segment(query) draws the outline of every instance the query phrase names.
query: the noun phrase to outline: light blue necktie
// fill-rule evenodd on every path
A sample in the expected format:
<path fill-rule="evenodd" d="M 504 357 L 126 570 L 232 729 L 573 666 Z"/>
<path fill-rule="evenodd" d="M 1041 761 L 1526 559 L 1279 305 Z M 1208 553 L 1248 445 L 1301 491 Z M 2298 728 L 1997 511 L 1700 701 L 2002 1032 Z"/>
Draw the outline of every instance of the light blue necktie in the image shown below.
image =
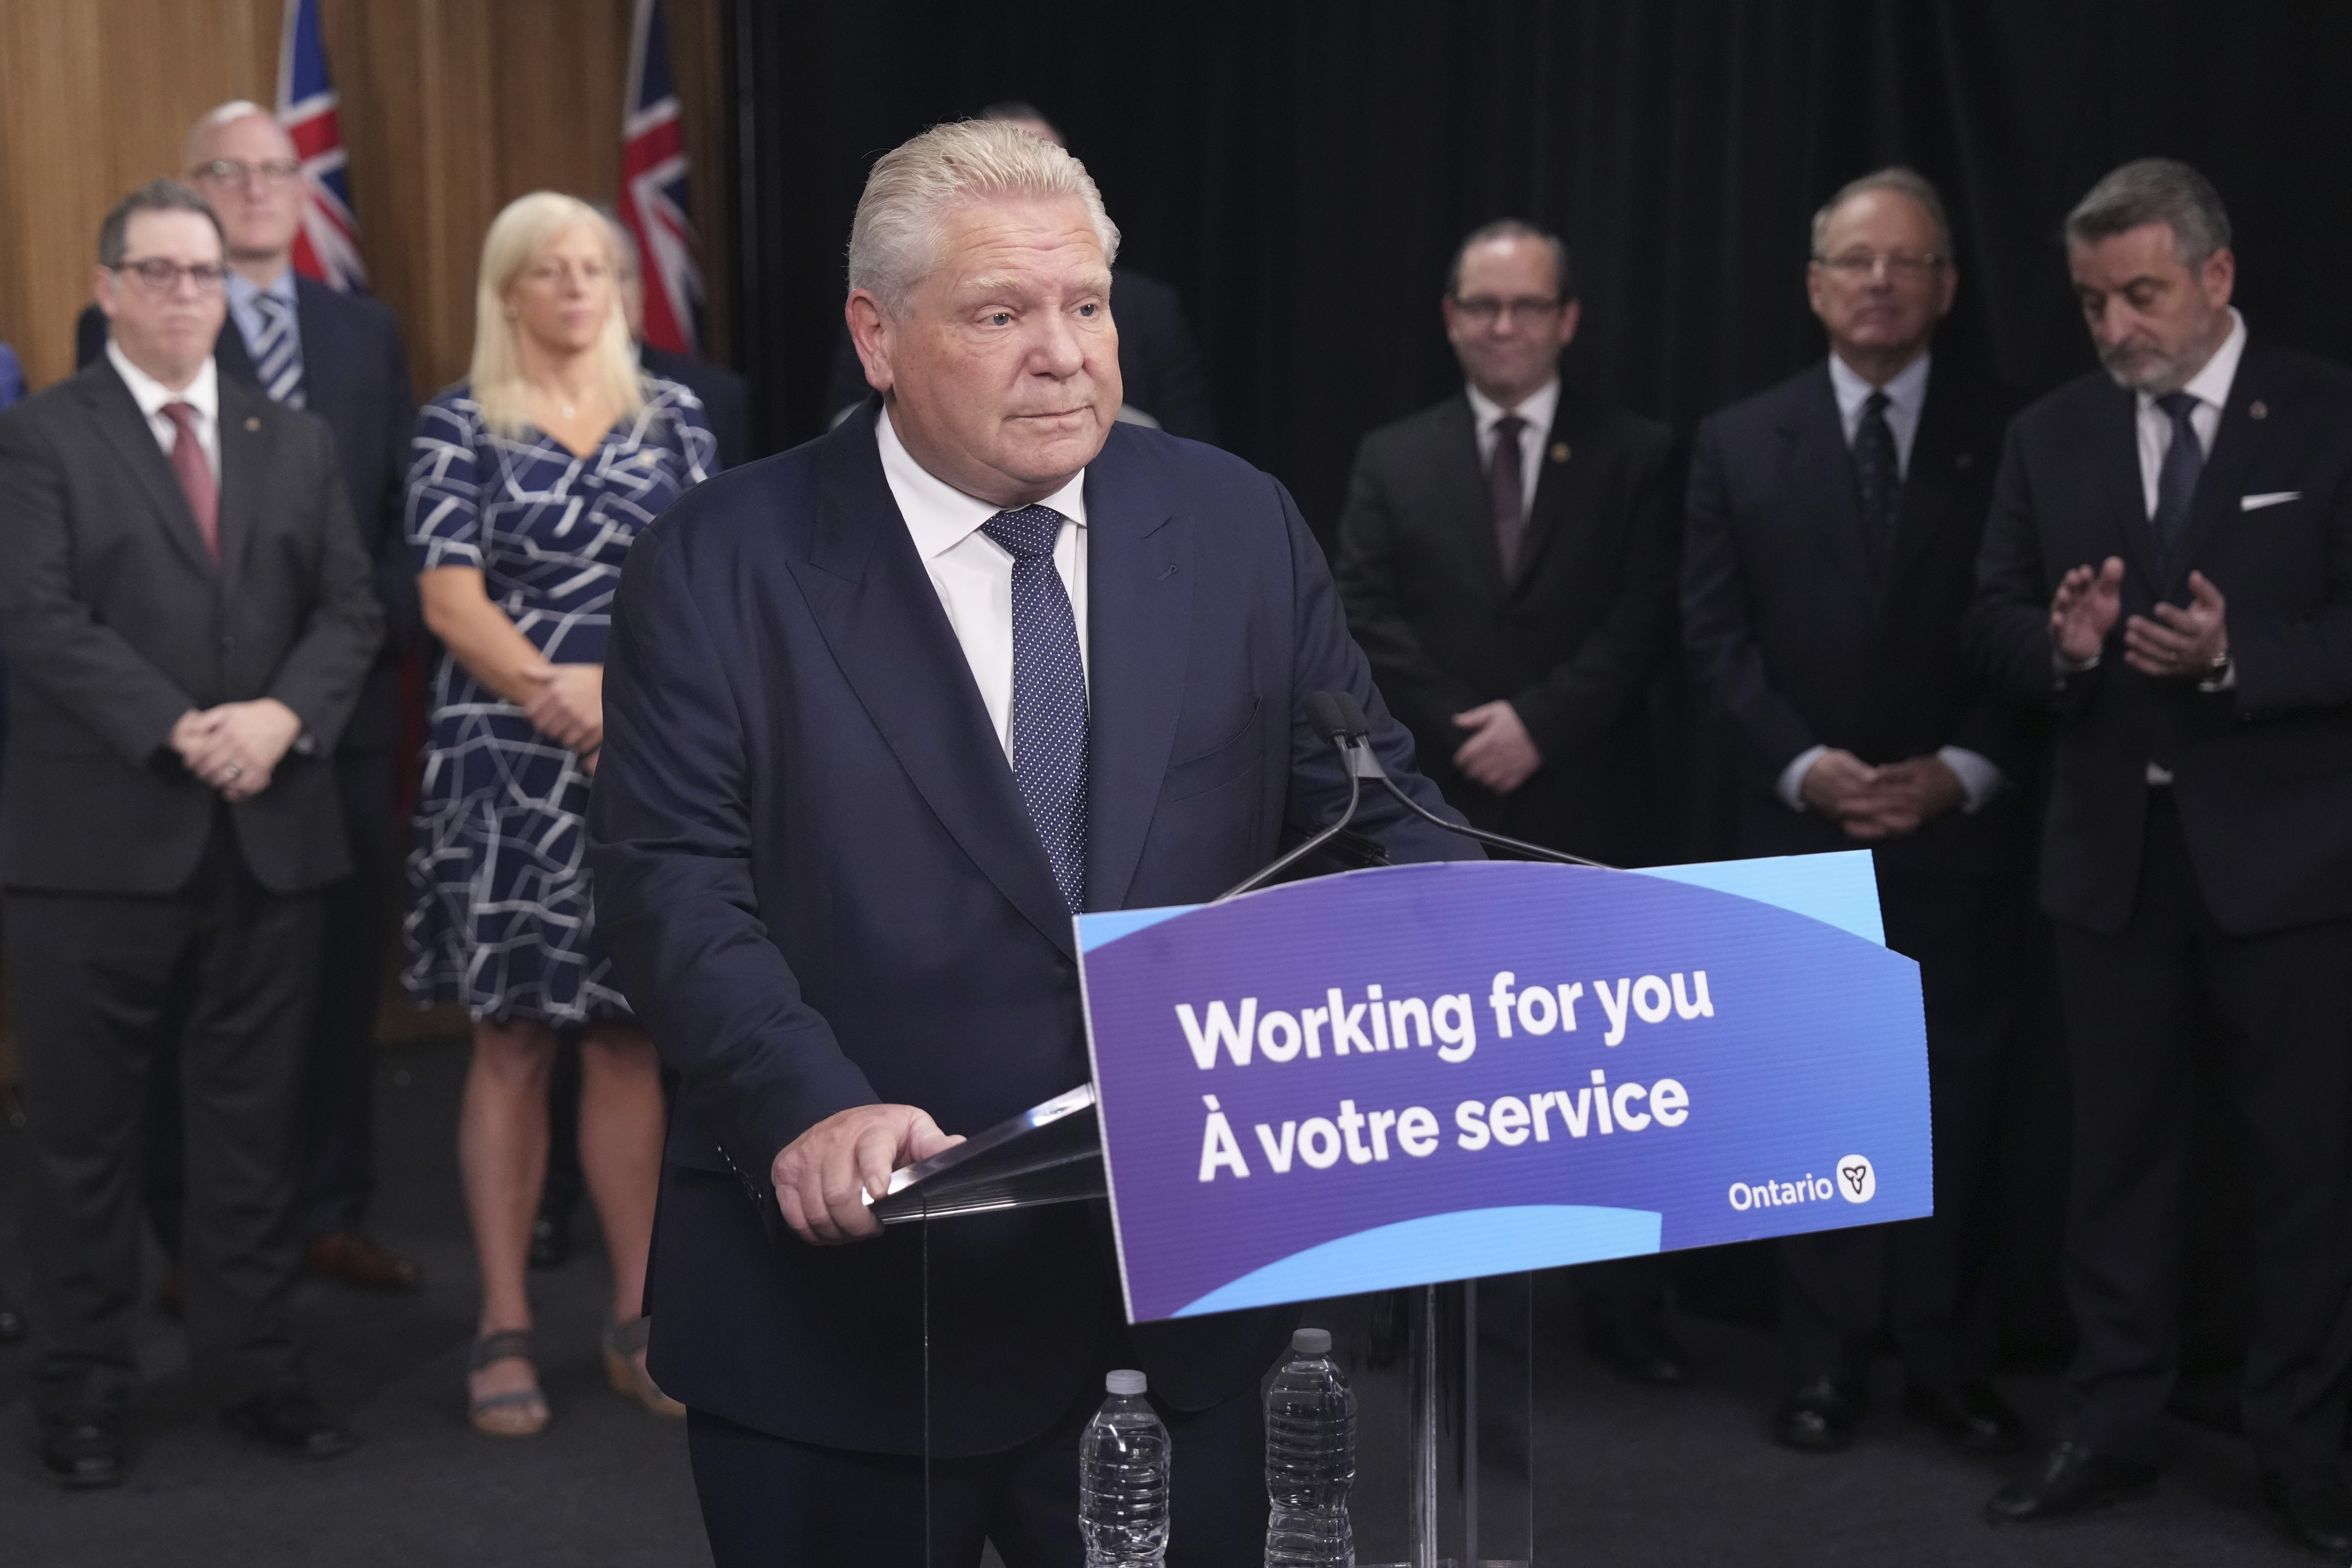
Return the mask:
<path fill-rule="evenodd" d="M 1042 505 L 997 513 L 981 531 L 1013 555 L 1012 595 L 1013 645 L 1013 763 L 1018 784 L 1066 904 L 1074 915 L 1083 909 L 1087 891 L 1088 745 L 1088 708 L 1084 668 L 1072 605 L 1053 558 L 1064 517 Z"/>
<path fill-rule="evenodd" d="M 249 345 L 263 388 L 272 400 L 297 410 L 306 407 L 307 400 L 302 384 L 303 368 L 299 334 L 292 307 L 273 292 L 256 292 L 253 302 L 262 320 L 258 339 Z"/>

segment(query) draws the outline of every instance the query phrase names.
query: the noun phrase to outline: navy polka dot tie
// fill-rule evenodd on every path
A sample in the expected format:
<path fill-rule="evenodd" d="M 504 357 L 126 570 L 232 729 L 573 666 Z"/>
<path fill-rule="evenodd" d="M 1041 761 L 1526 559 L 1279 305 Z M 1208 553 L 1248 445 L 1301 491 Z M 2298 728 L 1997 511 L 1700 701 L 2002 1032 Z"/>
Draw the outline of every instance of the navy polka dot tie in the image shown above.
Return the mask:
<path fill-rule="evenodd" d="M 1087 850 L 1088 708 L 1084 668 L 1072 606 L 1053 557 L 1064 518 L 1047 507 L 1032 506 L 998 513 L 981 531 L 1014 557 L 1012 585 L 1013 645 L 1013 764 L 1017 782 L 1065 901 L 1074 914 L 1085 907 Z"/>

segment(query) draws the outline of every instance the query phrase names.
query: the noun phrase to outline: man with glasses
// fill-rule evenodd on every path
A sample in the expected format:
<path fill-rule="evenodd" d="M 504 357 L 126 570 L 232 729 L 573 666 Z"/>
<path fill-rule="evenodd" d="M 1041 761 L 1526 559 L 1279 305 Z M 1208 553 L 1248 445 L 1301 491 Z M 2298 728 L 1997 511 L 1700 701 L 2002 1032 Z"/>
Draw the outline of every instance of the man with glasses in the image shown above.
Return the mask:
<path fill-rule="evenodd" d="M 95 291 L 111 331 L 101 360 L 0 416 L 0 614 L 13 734 L 0 809 L 0 883 L 6 887 L 6 953 L 21 1033 L 41 1355 L 34 1394 L 44 1469 L 65 1486 L 114 1485 L 125 1472 L 124 1416 L 138 1378 L 131 1335 L 141 1258 L 141 1130 L 152 1077 L 174 1068 L 184 1089 L 187 1205 L 183 1249 L 191 1352 L 238 1426 L 289 1453 L 320 1459 L 345 1452 L 350 1440 L 310 1394 L 288 1310 L 297 1263 L 292 1178 L 306 1033 L 318 984 L 322 891 L 351 870 L 332 755 L 377 648 L 383 622 L 325 429 L 219 373 L 212 353 L 226 310 L 222 234 L 203 197 L 176 181 L 155 181 L 116 205 L 100 229 Z"/>
<path fill-rule="evenodd" d="M 1581 315 L 1567 247 L 1559 238 L 1519 220 L 1499 220 L 1468 235 L 1454 257 L 1440 310 L 1466 385 L 1439 404 L 1367 436 L 1356 460 L 1334 568 L 1352 629 L 1393 712 L 1412 731 L 1420 767 L 1474 824 L 1617 866 L 1653 864 L 1664 852 L 1648 695 L 1671 657 L 1679 496 L 1674 442 L 1665 426 L 1591 402 L 1563 387 L 1559 366 Z M 1587 1338 L 1595 1352 L 1637 1382 L 1679 1383 L 1685 1363 L 1663 1319 L 1663 1276 L 1654 1258 L 1591 1266 L 1579 1274 Z"/>
<path fill-rule="evenodd" d="M 1827 360 L 1703 423 L 1692 459 L 1683 596 L 1685 647 L 1695 677 L 1726 730 L 1737 768 L 1738 847 L 1751 857 L 1868 848 L 1874 853 L 1886 944 L 1921 965 L 1933 1108 L 1935 1212 L 1932 1219 L 1811 1234 L 1780 1242 L 1781 1317 L 1793 1382 L 1769 1423 L 1775 1440 L 1803 1451 L 1840 1450 L 1852 1442 L 1877 1334 L 1889 1331 L 1908 1378 L 1904 1409 L 1965 1449 L 2004 1451 L 2021 1440 L 2018 1418 L 1990 1385 L 1998 1303 L 1991 1265 L 1996 1115 L 2024 838 L 2019 790 L 2029 752 L 2019 716 L 2000 702 L 1964 658 L 1959 638 L 2010 401 L 1929 353 L 1957 289 L 1949 225 L 1935 188 L 1910 169 L 1888 168 L 1853 181 L 1815 215 L 1807 295 L 1830 340 Z"/>
<path fill-rule="evenodd" d="M 402 525 L 405 459 L 415 405 L 395 320 L 383 303 L 296 275 L 291 258 L 306 201 L 299 161 L 288 134 L 268 110 L 240 100 L 210 111 L 191 129 L 184 150 L 189 183 L 210 203 L 226 239 L 226 319 L 214 352 L 220 374 L 324 421 L 387 620 L 387 634 L 334 758 L 353 873 L 327 893 L 320 994 L 312 1031 L 300 1153 L 298 1223 L 310 1270 L 364 1288 L 401 1291 L 418 1283 L 416 1264 L 382 1246 L 366 1229 L 376 1182 L 373 1141 L 374 1026 L 400 850 L 395 842 L 401 657 L 422 635 L 421 611 Z M 150 1205 L 168 1254 L 178 1255 L 180 1121 L 166 1080 L 151 1121 Z M 85 366 L 104 353 L 107 322 L 93 304 L 78 323 L 79 360 Z"/>

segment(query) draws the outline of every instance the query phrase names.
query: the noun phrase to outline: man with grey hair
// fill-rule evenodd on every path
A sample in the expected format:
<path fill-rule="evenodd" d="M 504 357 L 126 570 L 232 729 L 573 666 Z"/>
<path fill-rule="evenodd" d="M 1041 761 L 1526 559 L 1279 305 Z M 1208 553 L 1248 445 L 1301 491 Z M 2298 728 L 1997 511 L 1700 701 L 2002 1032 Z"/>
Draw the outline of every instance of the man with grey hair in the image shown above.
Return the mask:
<path fill-rule="evenodd" d="M 823 438 L 697 489 L 637 538 L 614 617 L 604 749 L 588 830 L 600 924 L 636 1010 L 680 1079 L 653 1255 L 651 1370 L 690 1409 L 689 1450 L 718 1564 L 977 1563 L 986 1537 L 1013 1566 L 1079 1564 L 1076 1445 L 1111 1367 L 1142 1367 L 1180 1454 L 1170 1564 L 1256 1562 L 1265 1524 L 1257 1384 L 1296 1314 L 1249 1311 L 1129 1328 L 1099 1209 L 1068 1205 L 882 1231 L 866 1206 L 891 1173 L 1087 1079 L 1072 918 L 1077 912 L 1205 901 L 1346 804 L 1348 780 L 1302 710 L 1318 690 L 1362 702 L 1383 763 L 1428 810 L 1444 811 L 1349 637 L 1321 554 L 1281 485 L 1224 452 L 1115 420 L 1122 397 L 1109 272 L 1118 237 L 1084 167 L 1061 149 L 1004 123 L 941 125 L 880 158 L 852 229 L 846 318 L 874 397 Z M 1456 858 L 1468 847 L 1385 802 L 1356 819 L 1398 861 Z"/>
<path fill-rule="evenodd" d="M 2230 1107 L 2247 1130 L 2261 1202 L 2249 1222 L 2254 1303 L 2243 1376 L 2242 1415 L 2268 1501 L 2297 1540 L 2341 1563 L 2352 1552 L 2352 1507 L 2338 1472 L 2352 1343 L 2352 373 L 2253 337 L 2231 302 L 2235 270 L 2228 218 L 2210 182 L 2188 164 L 2153 158 L 2123 165 L 2097 184 L 2066 219 L 2067 265 L 2103 369 L 2061 387 L 2017 417 L 2003 460 L 1969 629 L 1975 653 L 2012 689 L 2052 710 L 2056 745 L 2041 867 L 2041 900 L 2054 923 L 2074 1110 L 2065 1278 L 2079 1341 L 2064 1376 L 2060 1439 L 2039 1468 L 1991 1500 L 1994 1521 L 2052 1518 L 2144 1488 L 2154 1479 L 2179 1357 L 2182 1213 L 2189 1120 L 2218 1109 L 2194 1102 L 2201 1018 L 2217 1025 Z"/>
<path fill-rule="evenodd" d="M 2015 790 L 2032 761 L 2021 718 L 1964 658 L 1959 640 L 2010 398 L 1931 352 L 1959 281 L 1942 201 L 1919 174 L 1898 166 L 1863 175 L 1836 193 L 1814 217 L 1807 297 L 1829 340 L 1825 360 L 1704 422 L 1692 465 L 1684 581 L 1684 633 L 1694 676 L 1725 726 L 1738 770 L 1737 837 L 1742 855 L 1771 856 L 1868 848 L 1874 857 L 1887 946 L 1920 963 L 1934 1113 L 1935 1214 L 1918 1222 L 1817 1232 L 1780 1242 L 1781 1326 L 1791 1381 L 1769 1424 L 1774 1440 L 1808 1452 L 1844 1448 L 1855 1435 L 1877 1338 L 1889 1333 L 1906 1372 L 1906 1412 L 1968 1450 L 2001 1451 L 2021 1441 L 2021 1424 L 1992 1385 L 1998 1295 L 1992 1266 L 1998 1114 L 2026 826 Z"/>

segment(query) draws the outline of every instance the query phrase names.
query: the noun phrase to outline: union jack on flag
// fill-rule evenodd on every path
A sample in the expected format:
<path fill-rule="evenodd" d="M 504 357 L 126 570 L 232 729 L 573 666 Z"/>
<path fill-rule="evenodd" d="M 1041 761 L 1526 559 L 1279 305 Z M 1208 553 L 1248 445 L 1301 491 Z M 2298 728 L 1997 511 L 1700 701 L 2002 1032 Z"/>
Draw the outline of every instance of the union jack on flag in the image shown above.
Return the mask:
<path fill-rule="evenodd" d="M 659 0 L 637 0 L 624 108 L 624 144 L 619 213 L 637 244 L 642 258 L 645 342 L 683 354 L 698 353 L 703 288 L 688 199 L 688 162 L 682 133 L 680 107 L 668 58 L 666 21 Z"/>
<path fill-rule="evenodd" d="M 317 0 L 287 0 L 282 29 L 277 94 L 277 115 L 293 142 L 303 171 L 305 196 L 301 224 L 293 245 L 292 261 L 298 272 L 346 292 L 367 284 L 351 200 L 338 118 L 338 98 L 331 82 L 319 27 Z"/>

